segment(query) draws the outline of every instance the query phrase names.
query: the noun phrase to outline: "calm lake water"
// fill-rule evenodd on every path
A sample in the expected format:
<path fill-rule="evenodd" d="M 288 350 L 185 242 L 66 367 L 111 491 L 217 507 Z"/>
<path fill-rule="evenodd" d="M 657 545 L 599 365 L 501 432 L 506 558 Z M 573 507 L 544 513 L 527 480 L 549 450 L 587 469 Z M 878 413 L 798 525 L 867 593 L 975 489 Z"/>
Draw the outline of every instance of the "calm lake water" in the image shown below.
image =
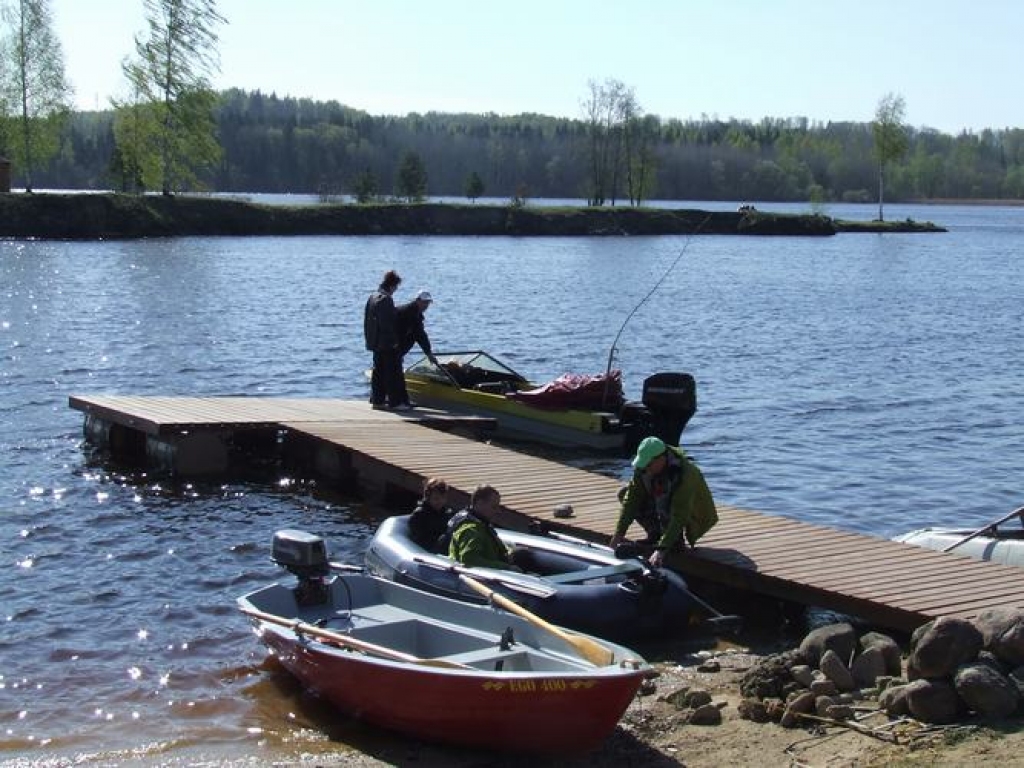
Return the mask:
<path fill-rule="evenodd" d="M 192 483 L 123 471 L 90 454 L 82 444 L 82 414 L 67 407 L 71 393 L 366 397 L 361 307 L 385 270 L 396 267 L 405 278 L 400 300 L 425 287 L 436 297 L 427 322 L 436 349 L 486 348 L 535 380 L 603 371 L 619 326 L 676 259 L 679 263 L 624 329 L 616 353 L 628 393 L 637 396 L 644 376 L 658 370 L 690 370 L 698 381 L 699 408 L 682 443 L 699 461 L 719 502 L 881 536 L 932 523 L 979 525 L 1024 503 L 1024 386 L 1020 385 L 1024 290 L 1024 208 L 893 206 L 886 218 L 932 220 L 949 228 L 949 234 L 843 235 L 825 239 L 712 237 L 533 239 L 489 238 L 205 238 L 99 243 L 0 242 L 0 454 L 0 761 L 110 763 L 235 759 L 288 760 L 302 754 L 333 755 L 350 744 L 385 759 L 402 759 L 402 742 L 336 715 L 307 697 L 271 663 L 233 606 L 235 597 L 281 576 L 268 557 L 273 531 L 292 526 L 323 534 L 335 559 L 356 560 L 385 509 L 334 494 L 307 479 L 279 476 Z M 872 219 L 874 207 L 834 206 L 826 212 L 844 218 Z M 625 478 L 627 461 L 579 462 Z"/>

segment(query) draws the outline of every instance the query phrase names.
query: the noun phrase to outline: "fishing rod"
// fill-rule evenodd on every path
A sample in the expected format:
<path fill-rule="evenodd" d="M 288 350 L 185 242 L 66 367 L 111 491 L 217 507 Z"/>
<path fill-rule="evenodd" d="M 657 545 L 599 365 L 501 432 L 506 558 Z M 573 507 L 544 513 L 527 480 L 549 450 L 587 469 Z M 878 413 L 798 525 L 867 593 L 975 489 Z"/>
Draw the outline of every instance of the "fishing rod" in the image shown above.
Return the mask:
<path fill-rule="evenodd" d="M 610 387 L 610 376 L 620 338 L 631 319 L 644 304 L 649 300 L 671 273 L 682 258 L 695 235 L 699 233 L 712 216 L 710 211 L 696 228 L 690 232 L 676 257 L 651 289 L 631 310 L 621 325 L 614 339 L 609 352 L 605 375 L 606 379 L 603 401 L 606 406 Z"/>

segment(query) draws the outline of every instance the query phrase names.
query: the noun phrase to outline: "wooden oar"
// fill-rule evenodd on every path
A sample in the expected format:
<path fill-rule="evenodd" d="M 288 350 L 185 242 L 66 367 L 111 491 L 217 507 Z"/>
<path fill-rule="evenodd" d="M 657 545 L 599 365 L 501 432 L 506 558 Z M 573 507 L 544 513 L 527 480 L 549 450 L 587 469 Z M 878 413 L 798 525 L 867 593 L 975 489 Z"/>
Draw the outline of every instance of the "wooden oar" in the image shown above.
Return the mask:
<path fill-rule="evenodd" d="M 549 598 L 556 594 L 557 589 L 541 584 L 527 584 L 510 578 L 502 577 L 499 573 L 489 574 L 483 574 L 455 564 L 445 565 L 420 557 L 413 557 L 413 561 L 424 566 L 438 570 L 450 572 L 457 574 L 473 574 L 473 577 L 483 581 L 493 581 L 501 584 L 509 589 L 542 599 Z"/>
<path fill-rule="evenodd" d="M 572 646 L 579 655 L 594 665 L 602 667 L 612 664 L 614 660 L 614 652 L 608 647 L 586 637 L 568 632 L 548 622 L 469 576 L 460 573 L 460 578 L 474 590 L 504 609 L 521 617 L 532 624 L 541 628 Z"/>
<path fill-rule="evenodd" d="M 960 540 L 941 550 L 943 552 L 948 552 L 956 548 L 978 536 L 982 535 L 991 531 L 999 525 L 1016 516 L 1020 516 L 1024 511 L 1024 506 L 1022 506 L 994 522 L 990 523 L 982 528 L 976 530 Z"/>
<path fill-rule="evenodd" d="M 309 635 L 343 647 L 397 661 L 419 665 L 458 669 L 474 669 L 467 665 L 440 659 L 426 659 L 361 640 L 295 619 L 289 619 L 254 609 L 239 607 L 242 613 L 265 622 L 292 628 L 295 632 Z"/>

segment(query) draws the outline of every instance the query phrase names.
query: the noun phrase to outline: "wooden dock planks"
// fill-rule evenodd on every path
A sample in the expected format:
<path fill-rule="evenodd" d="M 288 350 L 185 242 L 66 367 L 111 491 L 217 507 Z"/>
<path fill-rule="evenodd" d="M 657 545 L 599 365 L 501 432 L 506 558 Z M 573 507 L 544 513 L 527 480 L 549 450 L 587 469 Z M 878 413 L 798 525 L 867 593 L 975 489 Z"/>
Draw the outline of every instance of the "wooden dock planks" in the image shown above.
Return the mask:
<path fill-rule="evenodd" d="M 357 471 L 416 492 L 425 477 L 443 476 L 453 488 L 468 493 L 479 484 L 491 484 L 500 491 L 507 514 L 501 523 L 522 529 L 532 520 L 543 520 L 552 528 L 590 540 L 605 541 L 612 534 L 618 513 L 619 480 L 445 432 L 423 428 L 419 421 L 444 418 L 445 414 L 418 409 L 407 415 L 371 410 L 366 403 L 333 399 L 306 399 L 76 396 L 69 399 L 73 408 L 155 436 L 188 429 L 225 429 L 272 425 L 330 444 L 348 453 Z M 853 614 L 880 625 L 909 630 L 939 615 L 970 618 L 989 608 L 1024 606 L 1024 569 L 1002 566 L 855 533 L 719 504 L 720 523 L 692 550 L 671 555 L 670 564 L 682 572 L 770 596 Z M 573 518 L 554 519 L 553 510 L 564 503 L 573 505 Z"/>

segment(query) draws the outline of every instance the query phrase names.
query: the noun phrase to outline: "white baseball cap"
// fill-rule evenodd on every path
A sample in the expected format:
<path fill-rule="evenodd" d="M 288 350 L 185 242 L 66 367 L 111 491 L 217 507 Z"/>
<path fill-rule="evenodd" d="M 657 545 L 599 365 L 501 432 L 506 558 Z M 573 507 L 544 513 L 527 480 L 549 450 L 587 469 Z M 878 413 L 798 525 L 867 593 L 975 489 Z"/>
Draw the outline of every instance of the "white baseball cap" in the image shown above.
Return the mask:
<path fill-rule="evenodd" d="M 417 294 L 416 299 L 420 301 L 432 302 L 432 295 L 427 291 L 423 290 Z"/>

